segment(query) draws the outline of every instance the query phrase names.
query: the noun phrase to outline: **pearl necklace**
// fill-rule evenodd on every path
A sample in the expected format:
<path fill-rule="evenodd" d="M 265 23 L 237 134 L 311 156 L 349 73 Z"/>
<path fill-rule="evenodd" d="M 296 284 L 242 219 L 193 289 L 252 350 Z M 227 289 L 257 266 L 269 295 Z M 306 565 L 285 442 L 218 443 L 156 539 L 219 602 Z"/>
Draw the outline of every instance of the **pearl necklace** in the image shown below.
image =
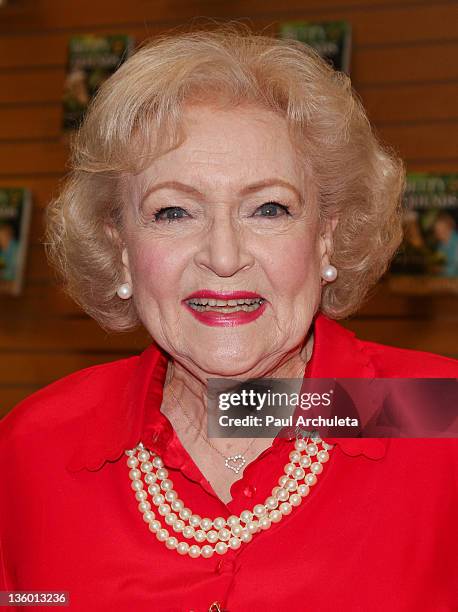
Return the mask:
<path fill-rule="evenodd" d="M 299 506 L 310 491 L 310 487 L 316 484 L 318 475 L 323 471 L 323 464 L 329 460 L 329 452 L 333 447 L 315 436 L 310 443 L 302 438 L 295 439 L 295 449 L 288 454 L 290 462 L 285 465 L 284 472 L 264 504 L 256 504 L 251 511 L 247 510 L 242 511 L 239 516 L 231 515 L 226 519 L 219 517 L 213 519 L 200 517 L 184 505 L 183 501 L 179 499 L 160 456 L 146 449 L 141 442 L 134 449 L 125 451 L 132 487 L 138 504 L 138 508 L 149 528 L 168 549 L 175 550 L 181 555 L 188 555 L 192 558 L 211 558 L 215 552 L 222 555 L 231 549 L 236 550 L 244 543 L 248 543 L 257 532 L 269 529 L 273 523 L 277 523 L 292 512 L 293 507 Z M 191 544 L 174 536 L 159 521 L 148 500 L 148 493 L 159 515 L 174 532 L 189 540 L 194 540 L 198 544 Z"/>

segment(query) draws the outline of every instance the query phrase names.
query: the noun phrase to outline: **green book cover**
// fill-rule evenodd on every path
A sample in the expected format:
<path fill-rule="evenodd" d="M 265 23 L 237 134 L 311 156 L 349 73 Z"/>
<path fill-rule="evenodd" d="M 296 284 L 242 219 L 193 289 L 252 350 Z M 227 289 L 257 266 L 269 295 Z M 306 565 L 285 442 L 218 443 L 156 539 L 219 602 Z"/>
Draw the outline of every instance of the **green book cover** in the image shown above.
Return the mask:
<path fill-rule="evenodd" d="M 23 275 L 30 223 L 31 207 L 31 195 L 29 189 L 18 187 L 0 188 L 0 293 L 17 295 L 21 292 L 23 283 Z"/>
<path fill-rule="evenodd" d="M 117 35 L 100 36 L 88 34 L 73 37 L 69 40 L 67 73 L 64 86 L 63 105 L 63 129 L 66 131 L 75 129 L 80 125 L 88 105 L 103 81 L 113 74 L 119 66 L 133 52 L 134 42 L 131 36 L 121 34 Z"/>
<path fill-rule="evenodd" d="M 351 24 L 345 21 L 316 22 L 302 21 L 293 21 L 281 23 L 279 33 L 280 38 L 288 38 L 298 40 L 312 47 L 337 70 L 349 74 L 350 68 L 351 42 Z"/>
<path fill-rule="evenodd" d="M 395 276 L 421 277 L 425 281 L 429 281 L 432 287 L 452 287 L 458 280 L 458 174 L 411 173 L 407 175 L 407 184 L 403 200 L 403 217 L 404 240 L 392 263 L 390 271 Z"/>

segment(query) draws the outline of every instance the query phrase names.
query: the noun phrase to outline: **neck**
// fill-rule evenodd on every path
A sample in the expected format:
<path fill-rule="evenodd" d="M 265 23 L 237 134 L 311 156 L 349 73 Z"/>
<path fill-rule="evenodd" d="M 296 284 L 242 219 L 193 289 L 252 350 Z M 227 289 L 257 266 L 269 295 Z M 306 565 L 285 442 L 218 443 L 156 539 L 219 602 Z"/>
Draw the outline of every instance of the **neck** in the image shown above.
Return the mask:
<path fill-rule="evenodd" d="M 180 438 L 184 433 L 196 441 L 200 431 L 204 436 L 207 429 L 206 409 L 207 405 L 207 384 L 195 376 L 179 362 L 171 360 L 168 365 L 161 408 L 161 412 L 168 417 Z M 275 378 L 303 378 L 305 368 L 312 355 L 314 338 L 311 329 L 302 346 L 284 357 L 276 366 L 264 372 L 262 377 Z M 215 446 L 228 449 L 227 441 L 223 439 L 212 439 Z M 246 446 L 248 439 L 240 439 L 238 447 Z M 229 446 L 233 447 L 234 438 Z M 186 411 L 185 415 L 181 414 Z"/>

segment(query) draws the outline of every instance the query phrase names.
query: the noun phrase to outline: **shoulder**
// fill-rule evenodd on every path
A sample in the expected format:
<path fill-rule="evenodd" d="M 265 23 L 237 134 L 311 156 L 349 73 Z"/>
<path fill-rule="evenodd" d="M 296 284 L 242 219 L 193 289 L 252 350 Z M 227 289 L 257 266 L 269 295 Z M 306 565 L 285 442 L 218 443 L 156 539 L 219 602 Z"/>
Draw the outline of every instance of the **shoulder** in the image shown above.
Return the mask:
<path fill-rule="evenodd" d="M 458 360 L 424 351 L 401 348 L 361 339 L 348 327 L 337 321 L 329 318 L 320 313 L 315 322 L 321 361 L 325 362 L 324 369 L 330 369 L 337 372 L 351 372 L 350 377 L 356 377 L 373 376 L 383 378 L 454 378 L 458 377 Z M 337 375 L 343 377 L 341 373 Z"/>
<path fill-rule="evenodd" d="M 0 447 L 5 445 L 12 436 L 16 438 L 45 436 L 47 432 L 57 433 L 60 428 L 71 428 L 73 424 L 79 422 L 95 406 L 101 402 L 111 398 L 115 401 L 128 383 L 131 374 L 139 358 L 135 356 L 82 369 L 60 379 L 48 385 L 24 399 L 11 410 L 0 422 Z"/>
<path fill-rule="evenodd" d="M 361 351 L 368 355 L 380 377 L 422 377 L 453 378 L 458 377 L 458 360 L 429 352 L 423 351 L 400 348 L 369 341 L 366 341 L 355 338 Z"/>

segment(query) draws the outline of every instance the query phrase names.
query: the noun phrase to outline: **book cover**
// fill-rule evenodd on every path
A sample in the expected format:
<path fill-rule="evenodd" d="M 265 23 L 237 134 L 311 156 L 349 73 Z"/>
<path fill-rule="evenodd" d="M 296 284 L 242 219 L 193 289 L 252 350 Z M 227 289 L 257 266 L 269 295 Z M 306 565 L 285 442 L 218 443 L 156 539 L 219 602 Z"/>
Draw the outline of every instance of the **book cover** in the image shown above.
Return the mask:
<path fill-rule="evenodd" d="M 127 58 L 132 53 L 134 46 L 134 41 L 132 37 L 127 35 L 114 35 L 102 36 L 87 34 L 72 37 L 69 42 L 67 73 L 64 86 L 63 107 L 63 131 L 71 131 L 79 126 L 89 103 L 103 81 L 107 79 Z"/>
<path fill-rule="evenodd" d="M 416 293 L 426 293 L 438 291 L 458 291 L 458 174 L 411 173 L 407 175 L 407 184 L 403 199 L 404 215 L 404 241 L 390 266 L 390 284 L 393 289 Z"/>
<path fill-rule="evenodd" d="M 306 21 L 291 21 L 280 24 L 279 36 L 282 38 L 296 39 L 312 47 L 327 61 L 337 70 L 349 74 L 350 70 L 351 44 L 351 26 L 349 22 L 343 21 L 317 22 L 317 23 Z"/>
<path fill-rule="evenodd" d="M 15 295 L 19 295 L 22 289 L 31 213 L 31 193 L 27 188 L 0 188 L 0 292 Z"/>

